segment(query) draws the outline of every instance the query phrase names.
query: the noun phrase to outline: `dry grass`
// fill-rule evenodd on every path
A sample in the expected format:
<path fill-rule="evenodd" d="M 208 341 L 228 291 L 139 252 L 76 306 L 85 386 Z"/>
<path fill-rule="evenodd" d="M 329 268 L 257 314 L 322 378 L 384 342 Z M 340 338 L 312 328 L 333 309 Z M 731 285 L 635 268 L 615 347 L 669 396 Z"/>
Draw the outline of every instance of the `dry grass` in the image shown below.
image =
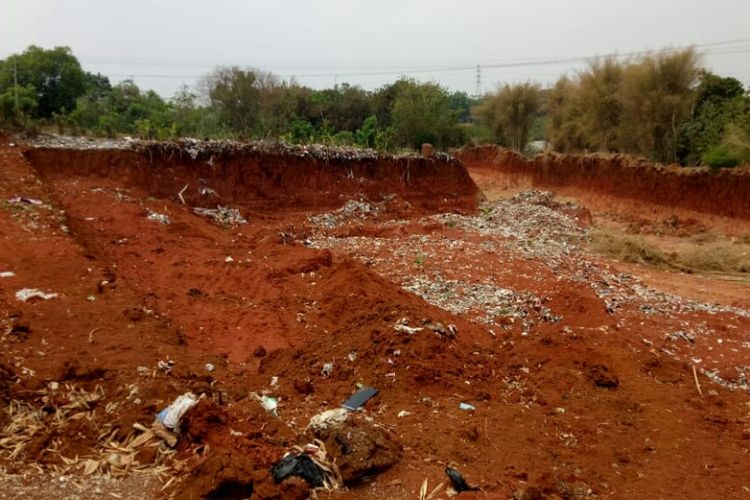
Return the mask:
<path fill-rule="evenodd" d="M 604 230 L 595 230 L 590 233 L 591 239 L 591 249 L 595 252 L 603 254 L 621 261 L 632 263 L 653 265 L 659 267 L 672 267 L 671 259 L 657 247 L 641 238 L 636 236 L 612 233 Z"/>
<path fill-rule="evenodd" d="M 689 272 L 732 274 L 743 274 L 750 273 L 750 244 L 743 241 L 734 242 L 713 237 L 707 240 L 712 242 L 707 244 L 697 243 L 695 239 L 686 239 L 676 252 L 666 253 L 656 245 L 640 237 L 597 228 L 590 233 L 591 239 L 590 247 L 592 251 L 626 262 L 653 266 L 660 268 L 671 268 Z"/>
<path fill-rule="evenodd" d="M 677 259 L 678 264 L 688 269 L 706 272 L 729 273 L 750 273 L 750 245 L 730 242 L 720 242 L 704 246 L 693 247 L 680 253 Z"/>

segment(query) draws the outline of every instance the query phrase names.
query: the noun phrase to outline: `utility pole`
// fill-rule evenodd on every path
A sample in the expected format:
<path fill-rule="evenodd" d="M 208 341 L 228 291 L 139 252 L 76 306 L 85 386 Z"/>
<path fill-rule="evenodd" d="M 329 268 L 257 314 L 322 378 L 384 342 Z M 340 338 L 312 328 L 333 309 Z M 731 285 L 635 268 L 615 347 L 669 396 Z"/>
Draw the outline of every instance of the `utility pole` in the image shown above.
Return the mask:
<path fill-rule="evenodd" d="M 16 116 L 18 113 L 19 104 L 18 97 L 18 91 L 17 68 L 17 62 L 15 56 L 13 60 L 14 64 L 14 90 L 15 104 L 15 108 Z"/>
<path fill-rule="evenodd" d="M 481 66 L 477 64 L 476 71 L 476 82 L 475 97 L 477 98 L 481 97 L 482 90 L 481 79 Z"/>

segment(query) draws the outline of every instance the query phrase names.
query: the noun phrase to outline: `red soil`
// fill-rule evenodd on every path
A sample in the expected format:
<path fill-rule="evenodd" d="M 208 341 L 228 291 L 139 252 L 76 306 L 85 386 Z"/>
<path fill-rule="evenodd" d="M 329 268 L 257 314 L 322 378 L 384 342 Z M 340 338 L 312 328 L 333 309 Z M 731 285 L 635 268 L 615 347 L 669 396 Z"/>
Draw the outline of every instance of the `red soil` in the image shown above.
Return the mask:
<path fill-rule="evenodd" d="M 580 192 L 624 199 L 626 204 L 633 206 L 635 201 L 701 212 L 709 214 L 746 220 L 750 219 L 750 172 L 746 169 L 731 169 L 714 172 L 706 168 L 688 168 L 656 164 L 646 160 L 625 155 L 569 155 L 549 153 L 530 159 L 512 151 L 492 146 L 484 146 L 476 148 L 466 148 L 457 152 L 457 157 L 473 172 L 490 171 L 495 182 L 504 187 L 532 186 L 537 188 Z"/>
<path fill-rule="evenodd" d="M 181 495 L 188 497 L 206 486 L 202 476 L 218 474 L 238 460 L 234 476 L 253 479 L 260 499 L 289 492 L 271 483 L 266 470 L 291 444 L 304 444 L 310 437 L 303 431 L 312 414 L 338 406 L 361 383 L 378 387 L 382 392 L 368 404 L 366 413 L 404 449 L 400 463 L 380 475 L 331 498 L 415 498 L 425 477 L 432 487 L 445 480 L 444 466 L 455 465 L 484 492 L 461 494 L 467 498 L 508 498 L 523 491 L 531 499 L 536 492 L 551 498 L 746 498 L 750 484 L 747 477 L 750 443 L 749 397 L 702 380 L 704 395 L 698 395 L 689 367 L 640 342 L 641 337 L 670 328 L 666 319 L 634 313 L 627 329 L 620 329 L 593 291 L 549 273 L 541 263 L 507 254 L 487 255 L 472 264 L 504 285 L 544 294 L 572 332 L 564 335 L 561 324 L 541 323 L 526 337 L 512 328 L 494 337 L 469 315 L 457 316 L 430 305 L 367 266 L 344 255 L 309 248 L 302 243 L 310 231 L 308 216 L 362 193 L 373 200 L 397 193 L 399 216 L 414 218 L 430 211 L 473 210 L 477 189 L 460 164 L 425 160 L 329 165 L 309 159 L 255 156 L 218 158 L 213 167 L 186 159 L 148 158 L 128 151 L 29 151 L 34 168 L 17 148 L 0 143 L 0 201 L 19 195 L 42 199 L 50 208 L 3 206 L 0 212 L 0 271 L 11 270 L 16 276 L 0 280 L 0 321 L 10 332 L 3 336 L 0 366 L 12 383 L 0 386 L 0 401 L 27 399 L 51 381 L 103 388 L 106 400 L 122 403 L 115 417 L 101 412 L 99 419 L 114 419 L 124 435 L 135 421 L 149 424 L 156 413 L 184 391 L 207 394 L 217 405 L 201 404 L 190 419 L 178 450 L 194 467 Z M 186 184 L 197 187 L 200 177 L 221 195 L 220 203 L 241 207 L 249 224 L 225 230 L 192 213 L 188 208 L 203 201 L 191 193 L 183 206 L 175 195 Z M 97 441 L 78 428 L 58 436 L 64 457 L 86 456 Z M 455 338 L 426 331 L 410 337 L 392 328 L 403 317 L 413 326 L 428 321 L 458 327 Z M 13 294 L 26 286 L 59 293 L 58 299 L 19 303 Z M 263 390 L 280 397 L 279 418 L 267 414 L 249 394 Z M 417 230 L 436 238 L 462 236 L 452 228 L 431 225 Z M 60 463 L 60 457 L 41 446 L 24 461 Z M 717 325 L 727 318 L 696 312 L 689 320 Z M 192 458 L 192 445 L 210 444 L 209 456 L 196 463 Z M 170 217 L 169 226 L 146 218 L 147 208 Z M 739 328 L 725 334 L 739 336 L 750 328 L 749 320 L 732 318 Z M 158 360 L 174 360 L 170 374 L 156 369 Z M 461 401 L 476 405 L 476 412 L 460 411 Z M 324 363 L 334 363 L 330 377 L 320 374 Z M 153 370 L 153 376 L 140 376 L 138 366 Z M 203 368 L 208 361 L 217 368 L 210 373 Z M 445 263 L 441 271 L 460 270 Z M 138 387 L 137 403 L 130 395 Z"/>

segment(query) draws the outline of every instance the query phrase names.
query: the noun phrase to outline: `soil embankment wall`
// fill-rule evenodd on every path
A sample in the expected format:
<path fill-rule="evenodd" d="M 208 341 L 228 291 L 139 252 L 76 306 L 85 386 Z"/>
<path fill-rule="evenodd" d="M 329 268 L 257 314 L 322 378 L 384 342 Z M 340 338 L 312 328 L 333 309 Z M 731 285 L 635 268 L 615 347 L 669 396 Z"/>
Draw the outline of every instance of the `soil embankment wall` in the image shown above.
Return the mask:
<path fill-rule="evenodd" d="M 733 218 L 750 219 L 750 171 L 743 169 L 712 171 L 707 168 L 687 168 L 676 166 L 665 166 L 625 155 L 571 155 L 552 153 L 538 155 L 531 160 L 515 152 L 493 146 L 461 149 L 456 155 L 470 170 L 491 171 L 495 180 L 504 188 L 531 187 L 547 189 L 572 188 L 596 194 L 605 195 L 714 214 Z"/>
<path fill-rule="evenodd" d="M 409 202 L 416 208 L 429 211 L 455 209 L 470 212 L 476 209 L 479 190 L 462 163 L 454 159 L 437 157 L 429 158 L 377 156 L 333 155 L 324 158 L 280 152 L 256 151 L 248 149 L 192 155 L 176 148 L 136 150 L 120 149 L 93 149 L 33 148 L 26 151 L 26 156 L 44 178 L 53 179 L 59 176 L 99 176 L 116 180 L 125 186 L 142 188 L 154 197 L 173 198 L 188 184 L 183 196 L 192 206 L 205 203 L 238 204 L 254 209 L 287 208 L 336 208 L 347 199 L 361 195 L 374 200 L 394 194 Z M 220 196 L 207 199 L 196 191 L 201 187 L 212 188 Z"/>

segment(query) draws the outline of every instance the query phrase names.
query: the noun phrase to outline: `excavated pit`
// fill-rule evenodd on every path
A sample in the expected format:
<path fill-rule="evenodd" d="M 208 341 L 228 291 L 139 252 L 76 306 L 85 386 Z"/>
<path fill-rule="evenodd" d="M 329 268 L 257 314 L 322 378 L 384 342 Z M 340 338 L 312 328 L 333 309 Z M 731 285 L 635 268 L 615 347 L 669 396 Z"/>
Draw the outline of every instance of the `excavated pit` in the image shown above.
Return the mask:
<path fill-rule="evenodd" d="M 247 147 L 232 149 L 213 149 L 210 145 L 203 151 L 193 154 L 177 146 L 155 144 L 144 147 L 141 151 L 122 149 L 102 149 L 79 150 L 52 148 L 32 148 L 25 155 L 43 178 L 52 181 L 72 176 L 109 178 L 128 188 L 140 188 L 155 197 L 172 199 L 187 186 L 182 198 L 190 205 L 233 204 L 255 210 L 292 209 L 326 209 L 339 207 L 348 199 L 359 197 L 378 200 L 386 196 L 396 196 L 424 211 L 475 211 L 479 190 L 460 161 L 445 157 L 392 157 L 373 154 L 362 157 L 352 157 L 334 153 L 315 156 L 297 151 L 293 153 Z M 199 194 L 198 188 L 211 188 L 216 195 L 207 196 Z"/>
<path fill-rule="evenodd" d="M 0 270 L 14 273 L 0 279 L 0 375 L 1 431 L 0 464 L 18 477 L 29 467 L 42 467 L 32 497 L 47 493 L 46 484 L 76 484 L 58 496 L 120 494 L 134 498 L 242 496 L 253 492 L 253 498 L 306 498 L 310 486 L 297 477 L 276 485 L 269 471 L 284 453 L 311 443 L 310 417 L 338 407 L 361 386 L 376 387 L 380 392 L 338 429 L 317 436 L 340 465 L 346 487 L 321 498 L 416 498 L 425 480 L 445 497 L 445 467 L 455 468 L 483 491 L 461 497 L 518 498 L 535 492 L 555 498 L 735 498 L 746 493 L 747 432 L 747 358 L 750 303 L 706 304 L 659 292 L 582 249 L 590 216 L 584 207 L 555 200 L 551 194 L 527 193 L 476 207 L 479 190 L 461 162 L 444 158 L 384 158 L 371 153 L 240 145 L 213 148 L 156 144 L 123 149 L 19 148 L 0 141 Z M 128 452 L 158 413 L 186 391 L 204 397 L 184 420 L 184 428 L 174 449 L 156 438 Z M 239 209 L 247 224 L 218 223 L 193 211 L 218 205 Z M 15 292 L 26 287 L 57 294 L 54 298 L 19 302 Z M 94 482 L 115 473 L 140 479 L 133 483 Z M 275 413 L 263 408 L 261 395 L 278 399 Z M 110 484 L 128 484 L 125 495 Z M 5 487 L 18 479 L 0 477 Z"/>
<path fill-rule="evenodd" d="M 494 146 L 461 149 L 456 155 L 471 171 L 489 171 L 500 187 L 511 188 L 531 187 L 558 191 L 575 190 L 576 194 L 599 195 L 622 199 L 635 206 L 639 202 L 674 208 L 678 208 L 732 218 L 750 220 L 750 169 L 727 169 L 716 172 L 706 168 L 689 168 L 656 164 L 646 160 L 625 155 L 569 155 L 553 153 L 538 155 L 531 160 L 515 152 Z"/>

